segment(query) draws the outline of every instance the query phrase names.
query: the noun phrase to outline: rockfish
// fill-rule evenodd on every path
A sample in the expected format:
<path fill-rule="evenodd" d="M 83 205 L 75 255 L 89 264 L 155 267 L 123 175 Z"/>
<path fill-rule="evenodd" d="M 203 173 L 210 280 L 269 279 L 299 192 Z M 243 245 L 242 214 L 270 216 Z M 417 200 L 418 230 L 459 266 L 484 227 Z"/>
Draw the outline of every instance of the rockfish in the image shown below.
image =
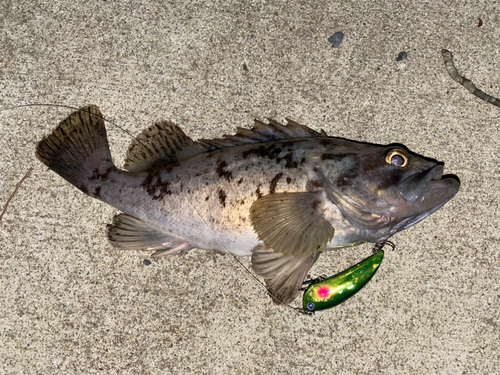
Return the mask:
<path fill-rule="evenodd" d="M 37 158 L 55 172 L 86 194 L 109 204 L 124 212 L 115 216 L 106 231 L 111 244 L 122 249 L 147 249 L 156 251 L 155 257 L 196 248 L 226 252 L 239 256 L 252 256 L 252 269 L 266 281 L 267 287 L 275 303 L 289 303 L 295 298 L 309 270 L 322 252 L 363 243 L 382 241 L 422 220 L 440 208 L 458 192 L 460 182 L 454 177 L 443 178 L 443 165 L 418 157 L 401 146 L 381 146 L 331 137 L 289 120 L 286 126 L 272 120 L 267 124 L 257 120 L 252 130 L 238 128 L 236 134 L 219 139 L 194 141 L 172 122 L 160 122 L 147 129 L 131 143 L 123 169 L 116 168 L 111 157 L 103 118 L 97 106 L 88 106 L 70 115 L 47 137 L 40 141 L 36 149 Z"/>

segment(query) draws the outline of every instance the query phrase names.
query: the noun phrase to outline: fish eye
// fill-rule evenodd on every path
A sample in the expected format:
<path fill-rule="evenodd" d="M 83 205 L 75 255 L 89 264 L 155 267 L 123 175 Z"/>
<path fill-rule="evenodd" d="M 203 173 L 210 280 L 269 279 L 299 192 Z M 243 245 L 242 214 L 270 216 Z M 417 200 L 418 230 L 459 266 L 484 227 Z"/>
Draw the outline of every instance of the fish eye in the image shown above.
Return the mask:
<path fill-rule="evenodd" d="M 386 154 L 385 159 L 386 163 L 390 164 L 397 167 L 405 167 L 408 165 L 409 159 L 407 154 L 404 150 L 400 149 L 392 149 Z"/>

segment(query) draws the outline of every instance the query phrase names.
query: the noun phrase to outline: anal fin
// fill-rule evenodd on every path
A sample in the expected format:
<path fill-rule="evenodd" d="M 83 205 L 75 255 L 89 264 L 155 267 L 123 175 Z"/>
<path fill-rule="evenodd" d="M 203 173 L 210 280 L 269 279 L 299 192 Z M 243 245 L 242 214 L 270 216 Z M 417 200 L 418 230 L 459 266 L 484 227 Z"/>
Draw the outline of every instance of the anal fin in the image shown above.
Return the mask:
<path fill-rule="evenodd" d="M 190 244 L 181 237 L 174 236 L 163 233 L 150 226 L 144 222 L 124 213 L 116 215 L 113 219 L 113 223 L 107 226 L 107 235 L 108 239 L 113 246 L 123 250 L 156 250 L 152 257 L 156 258 L 175 253 L 183 250 L 186 251 L 192 248 Z"/>

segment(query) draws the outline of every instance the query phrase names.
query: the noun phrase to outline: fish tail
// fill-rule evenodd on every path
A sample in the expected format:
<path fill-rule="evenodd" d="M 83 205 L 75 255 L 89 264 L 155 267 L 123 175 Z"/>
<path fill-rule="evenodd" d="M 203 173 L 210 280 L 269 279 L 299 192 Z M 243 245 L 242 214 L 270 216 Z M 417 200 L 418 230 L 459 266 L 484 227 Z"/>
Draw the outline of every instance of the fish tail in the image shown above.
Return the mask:
<path fill-rule="evenodd" d="M 84 192 L 88 194 L 87 187 L 91 181 L 100 180 L 110 171 L 116 169 L 112 160 L 106 133 L 103 117 L 97 106 L 92 105 L 83 108 L 71 114 L 57 126 L 49 136 L 43 138 L 36 147 L 36 157 L 43 163 L 63 178 Z"/>

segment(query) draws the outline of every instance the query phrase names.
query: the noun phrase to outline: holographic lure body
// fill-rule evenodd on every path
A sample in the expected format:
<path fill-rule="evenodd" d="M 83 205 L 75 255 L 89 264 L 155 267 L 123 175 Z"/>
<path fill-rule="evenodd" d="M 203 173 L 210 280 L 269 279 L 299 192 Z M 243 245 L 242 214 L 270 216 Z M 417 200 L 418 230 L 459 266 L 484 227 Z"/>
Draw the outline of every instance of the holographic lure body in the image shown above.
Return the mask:
<path fill-rule="evenodd" d="M 394 248 L 393 244 L 387 241 L 377 244 L 374 249 L 374 254 L 352 267 L 328 278 L 319 278 L 312 281 L 305 289 L 303 297 L 303 308 L 301 311 L 307 314 L 333 307 L 343 302 L 361 290 L 370 280 L 376 272 L 380 265 L 383 259 L 384 253 L 382 249 L 385 244 L 388 244 Z"/>

